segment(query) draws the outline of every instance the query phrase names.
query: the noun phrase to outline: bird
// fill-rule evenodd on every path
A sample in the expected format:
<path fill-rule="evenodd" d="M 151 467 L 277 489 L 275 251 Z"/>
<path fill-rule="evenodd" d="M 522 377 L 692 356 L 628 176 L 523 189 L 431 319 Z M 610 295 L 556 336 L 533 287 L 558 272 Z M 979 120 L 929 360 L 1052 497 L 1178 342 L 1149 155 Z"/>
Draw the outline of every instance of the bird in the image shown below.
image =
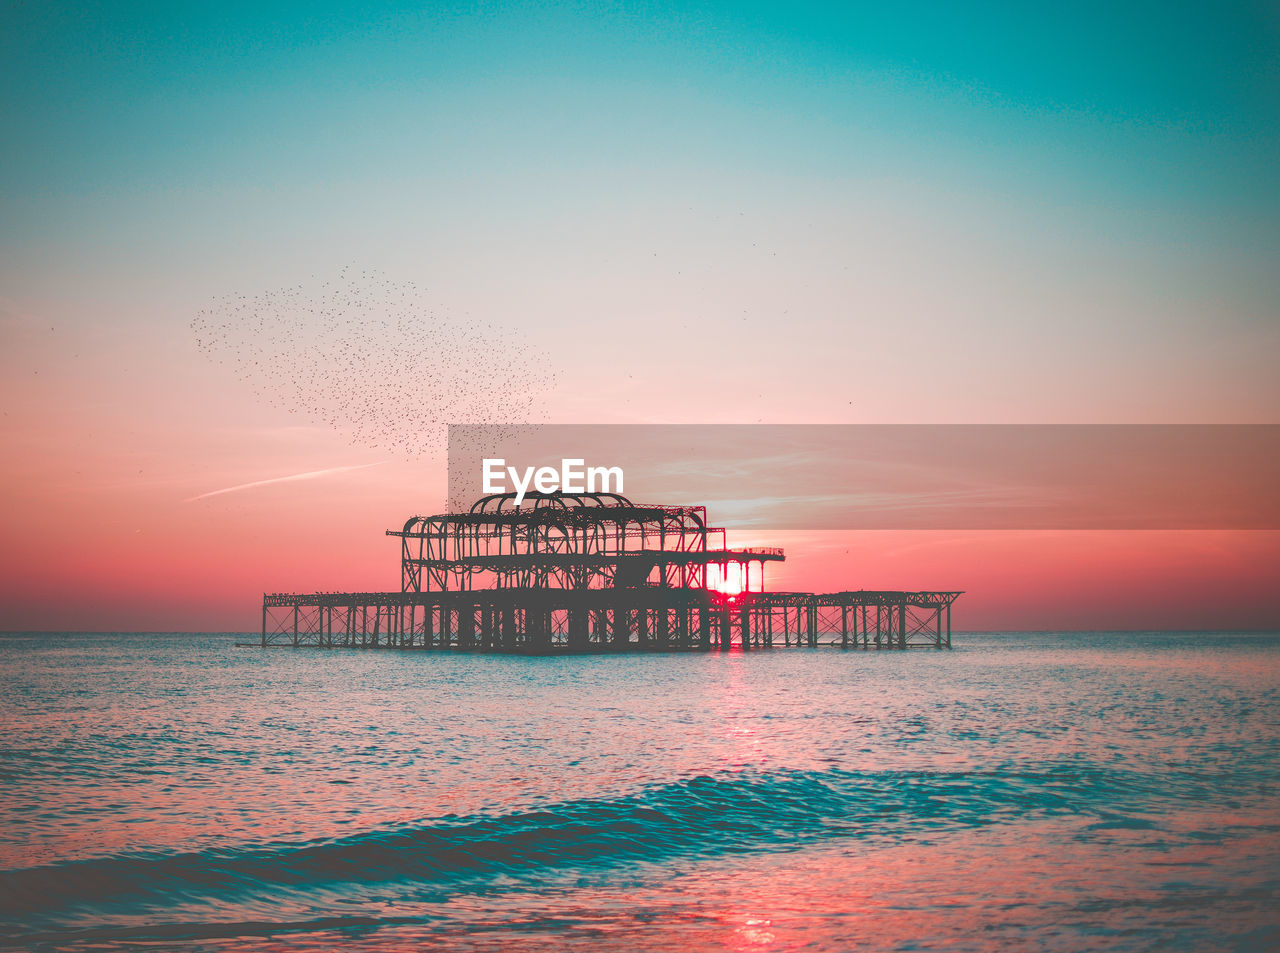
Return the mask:
<path fill-rule="evenodd" d="M 346 266 L 336 276 L 309 287 L 304 284 L 257 294 L 233 293 L 214 300 L 190 322 L 198 350 L 227 367 L 261 400 L 290 414 L 344 433 L 351 444 L 417 456 L 444 445 L 448 423 L 515 424 L 531 422 L 562 374 L 553 356 L 515 326 L 503 326 L 445 313 L 431 302 L 428 292 L 411 282 L 395 281 L 374 270 Z"/>

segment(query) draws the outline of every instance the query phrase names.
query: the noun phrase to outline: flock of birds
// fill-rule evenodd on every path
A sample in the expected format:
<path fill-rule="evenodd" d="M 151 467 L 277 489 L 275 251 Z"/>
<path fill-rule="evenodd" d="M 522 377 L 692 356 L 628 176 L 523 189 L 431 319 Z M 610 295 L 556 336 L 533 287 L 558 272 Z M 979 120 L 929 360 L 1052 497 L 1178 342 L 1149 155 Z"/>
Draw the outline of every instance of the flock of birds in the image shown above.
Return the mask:
<path fill-rule="evenodd" d="M 232 295 L 216 300 L 190 323 L 200 352 L 229 367 L 261 400 L 315 424 L 327 425 L 348 435 L 350 443 L 413 457 L 445 445 L 446 424 L 518 424 L 538 419 L 539 404 L 558 378 L 550 355 L 530 342 L 516 329 L 452 317 L 433 308 L 423 290 L 411 282 L 395 282 L 377 272 L 344 268 L 337 277 L 311 288 L 303 285 L 252 296 Z"/>

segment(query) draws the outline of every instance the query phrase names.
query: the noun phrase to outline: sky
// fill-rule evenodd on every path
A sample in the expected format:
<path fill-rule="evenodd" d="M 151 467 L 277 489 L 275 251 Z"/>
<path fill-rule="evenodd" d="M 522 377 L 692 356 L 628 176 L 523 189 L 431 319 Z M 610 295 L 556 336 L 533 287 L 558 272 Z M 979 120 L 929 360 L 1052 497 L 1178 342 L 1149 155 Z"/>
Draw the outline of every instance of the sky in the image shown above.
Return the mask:
<path fill-rule="evenodd" d="M 0 9 L 0 538 L 0 629 L 248 630 L 256 626 L 262 592 L 396 588 L 396 550 L 382 530 L 444 507 L 444 424 L 520 416 L 558 423 L 1267 423 L 1280 420 L 1280 176 L 1280 14 L 1274 4 L 614 4 L 341 5 L 317 3 L 60 5 L 29 1 Z M 774 583 L 788 588 L 965 588 L 958 628 L 1276 628 L 1280 533 L 791 534 L 788 560 Z"/>

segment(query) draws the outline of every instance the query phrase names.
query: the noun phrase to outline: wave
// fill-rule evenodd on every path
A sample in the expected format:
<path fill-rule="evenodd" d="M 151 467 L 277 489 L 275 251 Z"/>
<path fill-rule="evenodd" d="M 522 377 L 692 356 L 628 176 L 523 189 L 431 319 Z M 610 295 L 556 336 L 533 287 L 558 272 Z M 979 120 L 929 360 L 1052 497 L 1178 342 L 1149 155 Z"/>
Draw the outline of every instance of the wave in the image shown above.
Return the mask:
<path fill-rule="evenodd" d="M 238 920 L 203 922 L 183 922 L 117 926 L 99 926 L 85 929 L 59 930 L 27 934 L 17 937 L 0 935 L 0 945 L 9 946 L 20 940 L 22 947 L 39 948 L 89 944 L 96 948 L 114 941 L 154 944 L 159 941 L 191 941 L 254 937 L 266 938 L 289 933 L 341 932 L 356 929 L 427 923 L 427 918 L 404 916 L 329 916 L 295 921 Z"/>
<path fill-rule="evenodd" d="M 784 849 L 835 837 L 889 836 L 941 827 L 984 825 L 1017 816 L 1042 816 L 1069 811 L 1089 813 L 1104 821 L 1115 817 L 1127 790 L 1149 807 L 1155 779 L 1075 765 L 1037 772 L 997 770 L 985 772 L 886 772 L 810 771 L 767 775 L 742 773 L 692 777 L 610 799 L 580 799 L 507 814 L 439 818 L 418 824 L 311 842 L 246 846 L 182 853 L 136 853 L 0 872 L 0 919 L 33 927 L 59 921 L 58 909 L 108 907 L 114 910 L 174 909 L 186 903 L 235 902 L 252 897 L 308 896 L 400 881 L 451 888 L 500 875 L 525 879 L 548 869 L 578 869 L 683 856 L 693 858 L 764 849 Z"/>

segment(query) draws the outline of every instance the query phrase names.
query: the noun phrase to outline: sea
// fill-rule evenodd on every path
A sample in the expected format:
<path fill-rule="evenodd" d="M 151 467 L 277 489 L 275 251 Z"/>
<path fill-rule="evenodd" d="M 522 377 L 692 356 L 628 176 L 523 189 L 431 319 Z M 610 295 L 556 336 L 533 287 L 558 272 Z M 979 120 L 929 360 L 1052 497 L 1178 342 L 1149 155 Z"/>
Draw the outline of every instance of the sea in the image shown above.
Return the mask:
<path fill-rule="evenodd" d="M 1280 641 L 1278 633 L 1036 633 L 957 633 L 953 651 L 874 652 L 781 648 L 747 653 L 516 657 L 377 650 L 238 648 L 233 634 L 6 634 L 0 642 L 0 948 L 40 950 L 263 951 L 1104 950 L 1268 951 L 1280 949 Z"/>

